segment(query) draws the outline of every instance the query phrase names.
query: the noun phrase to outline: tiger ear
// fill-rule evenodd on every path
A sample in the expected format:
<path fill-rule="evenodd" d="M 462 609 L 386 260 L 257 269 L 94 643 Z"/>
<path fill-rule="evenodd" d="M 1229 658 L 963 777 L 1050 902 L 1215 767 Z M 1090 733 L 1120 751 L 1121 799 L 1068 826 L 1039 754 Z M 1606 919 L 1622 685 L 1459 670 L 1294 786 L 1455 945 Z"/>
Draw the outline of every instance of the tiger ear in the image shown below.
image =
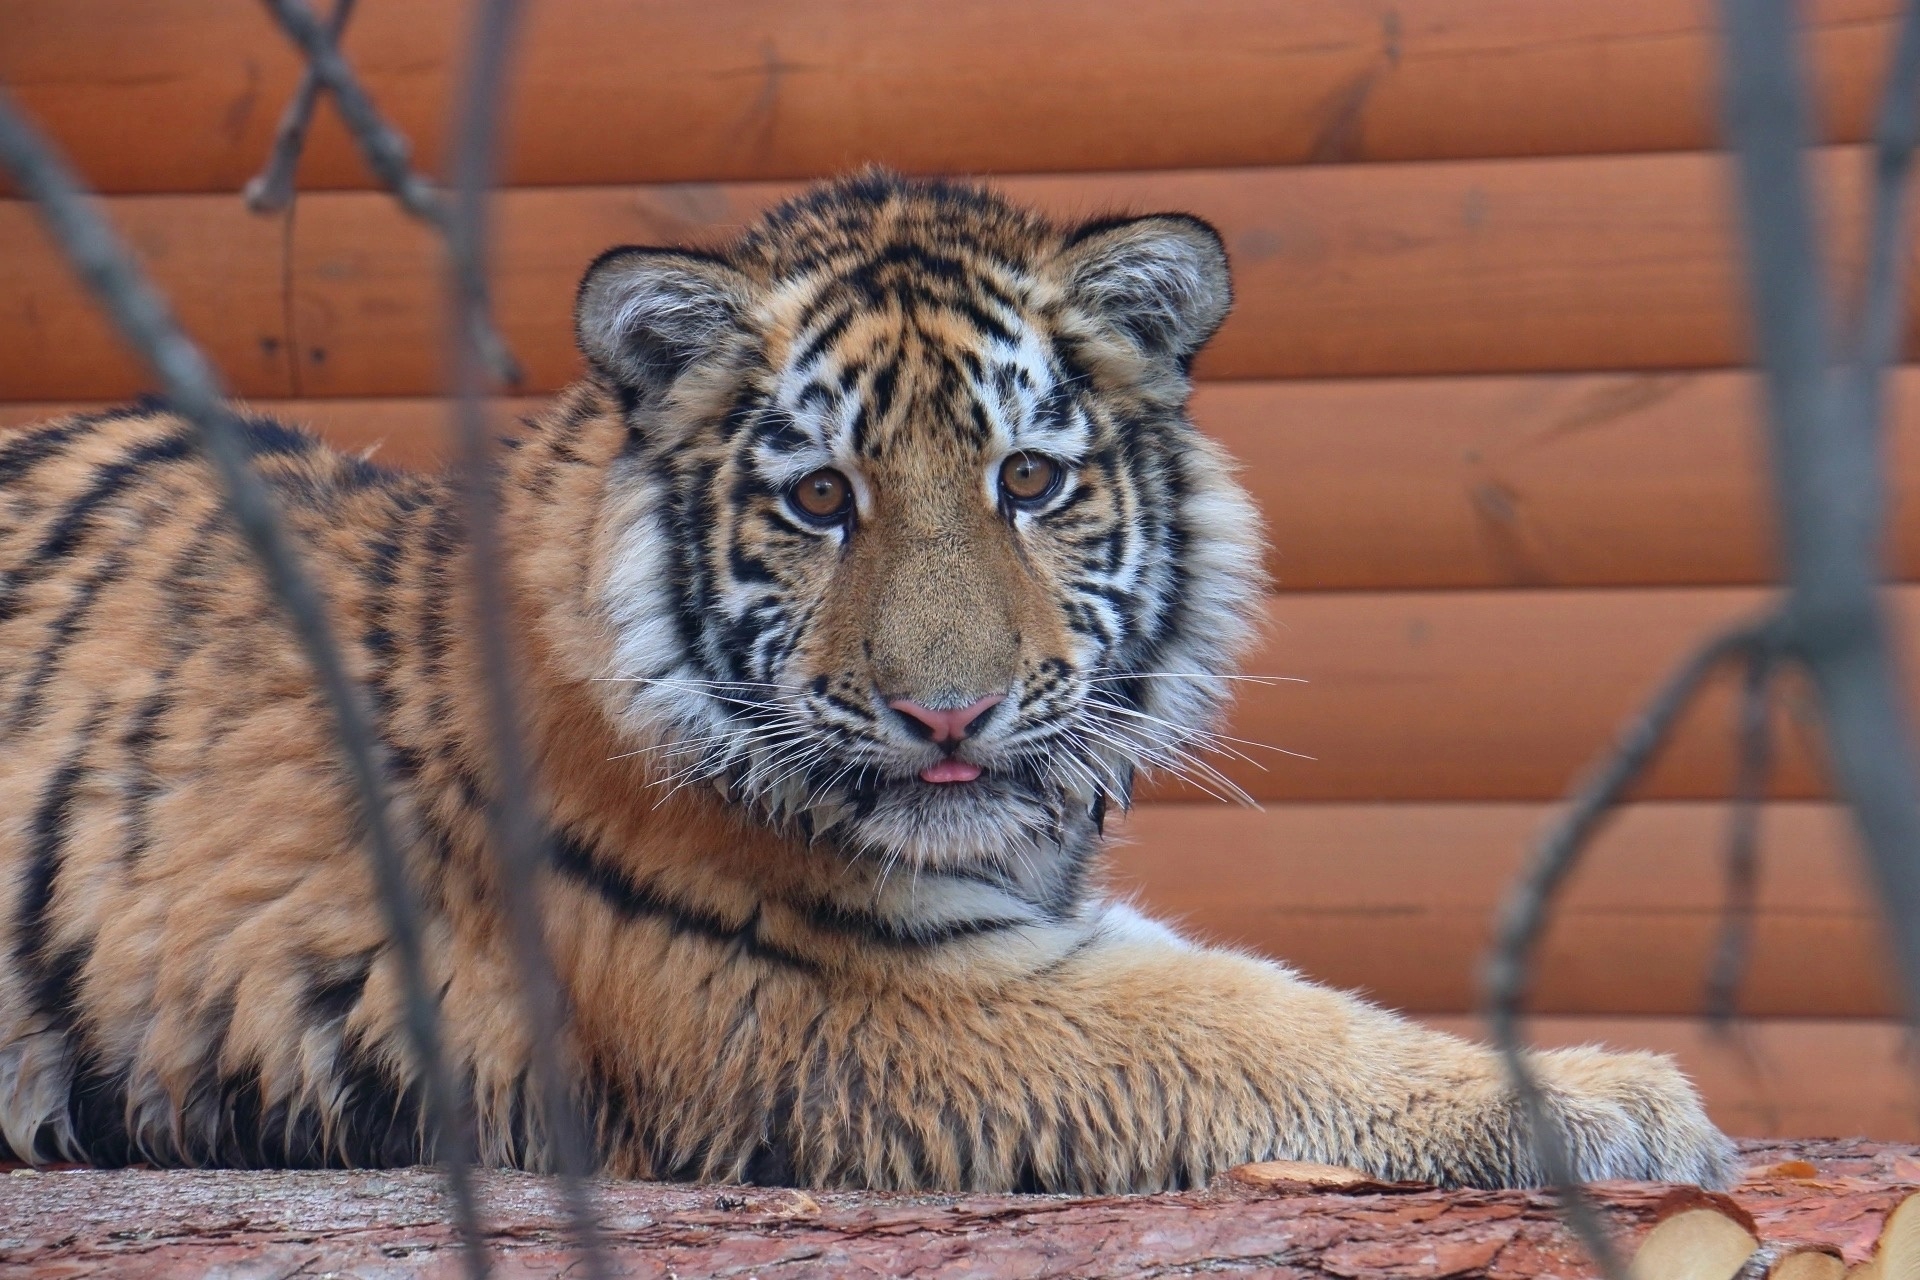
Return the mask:
<path fill-rule="evenodd" d="M 1161 214 L 1129 219 L 1096 221 L 1080 228 L 1070 237 L 1062 255 L 1068 288 L 1075 300 L 1125 334 L 1144 354 L 1185 363 L 1213 336 L 1231 307 L 1232 293 L 1227 255 L 1219 233 L 1208 222 L 1185 214 Z"/>
<path fill-rule="evenodd" d="M 661 391 L 687 369 L 742 331 L 753 288 L 748 277 L 721 260 L 686 251 L 629 246 L 606 251 L 589 266 L 578 290 L 575 309 L 576 340 L 583 354 L 597 369 L 621 385 L 641 391 Z"/>

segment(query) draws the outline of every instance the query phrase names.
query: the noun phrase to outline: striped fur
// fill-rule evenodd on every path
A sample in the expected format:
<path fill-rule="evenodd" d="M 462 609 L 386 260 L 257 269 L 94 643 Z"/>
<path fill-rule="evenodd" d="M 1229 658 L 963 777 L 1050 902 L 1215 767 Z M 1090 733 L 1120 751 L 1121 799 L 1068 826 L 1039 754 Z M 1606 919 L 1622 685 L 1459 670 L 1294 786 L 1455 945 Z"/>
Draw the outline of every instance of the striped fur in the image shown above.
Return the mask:
<path fill-rule="evenodd" d="M 1247 1158 L 1301 1157 L 1459 1184 L 1536 1181 L 1525 1133 L 1491 1056 L 1249 957 L 1193 945 L 1098 892 L 1100 828 L 1143 768 L 1192 768 L 1260 599 L 1257 520 L 1222 456 L 1186 420 L 1187 364 L 1227 310 L 1226 259 L 1211 228 L 1179 215 L 1058 228 L 977 190 L 867 174 L 805 195 L 713 253 L 620 249 L 597 261 L 582 286 L 577 327 L 591 372 L 520 433 L 506 463 L 507 570 L 552 859 L 544 890 L 550 940 L 571 1006 L 571 1051 L 605 1170 L 618 1175 L 844 1186 L 1112 1191 L 1190 1185 Z M 27 1159 L 246 1165 L 384 1164 L 431 1156 L 400 1020 L 398 981 L 323 704 L 179 419 L 153 404 L 0 438 L 0 1136 Z M 492 780 L 477 717 L 458 518 L 445 480 L 391 473 L 264 420 L 248 431 L 370 692 L 421 895 L 446 1036 L 486 1161 L 547 1167 L 482 835 Z M 1669 1062 L 1581 1050 L 1541 1060 L 1584 1174 L 1726 1181 L 1730 1151 Z M 889 701 L 949 709 L 1000 696 L 962 741 L 943 743 Z M 792 485 L 824 467 L 845 478 L 852 507 L 829 521 L 807 515 Z M 1058 464 L 1059 486 L 1029 500 L 1000 485 L 1002 461 L 1019 452 Z M 934 767 L 982 771 L 975 781 L 923 781 Z"/>

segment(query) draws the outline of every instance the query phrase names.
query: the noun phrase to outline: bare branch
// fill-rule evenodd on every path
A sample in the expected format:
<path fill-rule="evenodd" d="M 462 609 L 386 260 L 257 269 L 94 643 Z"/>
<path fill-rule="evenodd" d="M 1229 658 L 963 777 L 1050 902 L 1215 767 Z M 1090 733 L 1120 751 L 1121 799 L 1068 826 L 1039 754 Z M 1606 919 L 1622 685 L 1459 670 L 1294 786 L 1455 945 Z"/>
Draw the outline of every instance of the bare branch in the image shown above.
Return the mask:
<path fill-rule="evenodd" d="M 214 369 L 187 337 L 60 158 L 0 92 L 0 159 L 30 199 L 51 234 L 127 340 L 157 373 L 173 409 L 197 429 L 200 446 L 223 480 L 230 508 L 313 667 L 327 701 L 367 829 L 367 846 L 406 989 L 406 1022 L 424 1076 L 437 1153 L 445 1161 L 469 1275 L 483 1278 L 487 1271 L 467 1169 L 465 1129 L 451 1120 L 458 1108 L 437 1035 L 435 1002 L 427 983 L 418 915 L 406 863 L 390 820 L 374 732 L 362 691 L 347 673 L 327 618 L 326 603 L 301 566 L 298 550 L 281 522 L 271 492 L 250 467 L 243 429 L 226 404 L 224 390 Z"/>
<path fill-rule="evenodd" d="M 1904 253 L 1908 180 L 1912 155 L 1920 129 L 1920 8 L 1910 4 L 1900 27 L 1875 132 L 1875 145 L 1872 154 L 1873 200 L 1862 302 L 1852 350 L 1866 390 L 1877 391 L 1881 371 L 1896 358 L 1902 325 L 1900 301 L 1906 262 Z M 1866 422 L 1876 427 L 1881 419 L 1878 399 L 1872 399 L 1859 408 Z"/>
<path fill-rule="evenodd" d="M 1607 1277 L 1619 1280 L 1626 1272 L 1571 1168 L 1565 1140 L 1526 1061 L 1520 1023 L 1527 976 L 1551 900 L 1590 839 L 1655 756 L 1673 726 L 1709 675 L 1725 661 L 1750 654 L 1771 639 L 1771 619 L 1745 624 L 1716 637 L 1682 664 L 1574 795 L 1566 811 L 1540 842 L 1532 863 L 1503 909 L 1486 980 L 1493 1034 L 1526 1115 L 1543 1171 L 1561 1197 L 1567 1220 Z"/>
<path fill-rule="evenodd" d="M 1792 0 L 1721 0 L 1728 37 L 1728 123 L 1737 154 L 1748 266 L 1757 319 L 1756 336 L 1766 377 L 1773 472 L 1790 587 L 1783 640 L 1809 671 L 1819 696 L 1836 783 L 1852 810 L 1886 912 L 1910 1005 L 1920 998 L 1920 768 L 1905 715 L 1880 594 L 1879 536 L 1885 489 L 1877 425 L 1880 378 L 1897 336 L 1900 301 L 1897 242 L 1904 197 L 1899 190 L 1910 161 L 1920 60 L 1920 9 L 1911 3 L 1905 15 L 1880 133 L 1873 256 L 1882 272 L 1870 280 L 1858 362 L 1850 372 L 1836 370 L 1804 154 L 1810 115 L 1794 58 Z"/>
<path fill-rule="evenodd" d="M 1756 909 L 1758 866 L 1758 838 L 1766 780 L 1773 760 L 1769 695 L 1778 654 L 1764 647 L 1756 647 L 1748 659 L 1738 710 L 1737 739 L 1740 746 L 1727 848 L 1727 895 L 1720 942 L 1708 978 L 1706 998 L 1707 1017 L 1722 1032 L 1727 1030 L 1735 1013 L 1739 985 L 1745 971 Z"/>
<path fill-rule="evenodd" d="M 330 91 L 369 168 L 410 214 L 443 229 L 447 214 L 437 189 L 411 168 L 411 149 L 404 137 L 386 122 L 323 26 L 303 0 L 263 0 L 269 10 L 307 57 L 311 73 Z"/>
<path fill-rule="evenodd" d="M 243 196 L 248 208 L 257 213 L 274 213 L 285 209 L 294 196 L 294 180 L 321 87 L 320 78 L 310 62 L 305 68 L 296 92 L 281 117 L 267 167 L 245 186 Z M 337 47 L 356 0 L 337 0 L 329 25 L 329 37 Z"/>
<path fill-rule="evenodd" d="M 597 1219 L 584 1179 L 594 1166 L 574 1100 L 572 1065 L 566 1052 L 565 997 L 545 945 L 542 872 L 551 859 L 544 831 L 532 808 L 533 776 L 523 746 L 509 627 L 512 607 L 501 572 L 502 550 L 494 483 L 496 467 L 481 393 L 482 336 L 491 332 L 484 269 L 489 226 L 487 216 L 510 45 L 520 10 L 519 0 L 482 0 L 476 14 L 468 71 L 454 130 L 454 197 L 447 226 L 450 363 L 460 455 L 458 474 L 469 552 L 469 572 L 497 791 L 489 816 L 489 842 L 495 861 L 497 899 L 507 919 L 532 1057 L 533 1080 L 574 1233 L 590 1280 L 608 1275 Z"/>
<path fill-rule="evenodd" d="M 1727 38 L 1727 117 L 1736 155 L 1758 345 L 1768 388 L 1771 455 L 1790 590 L 1775 618 L 1725 633 L 1686 662 L 1573 801 L 1507 906 L 1488 976 L 1491 1022 L 1531 1123 L 1542 1165 L 1562 1194 L 1569 1221 L 1610 1276 L 1620 1267 L 1570 1173 L 1565 1147 L 1523 1058 L 1518 1021 L 1527 968 L 1551 898 L 1610 807 L 1626 793 L 1710 670 L 1737 653 L 1749 661 L 1743 709 L 1743 750 L 1732 841 L 1730 927 L 1713 978 L 1714 1006 L 1727 1009 L 1745 948 L 1752 893 L 1754 825 L 1770 752 L 1765 691 L 1776 660 L 1792 659 L 1807 667 L 1821 699 L 1837 784 L 1855 816 L 1890 921 L 1910 1003 L 1920 999 L 1920 765 L 1905 718 L 1880 594 L 1879 537 L 1886 496 L 1880 447 L 1881 377 L 1899 342 L 1906 177 L 1920 120 L 1920 0 L 1912 0 L 1905 14 L 1878 129 L 1869 268 L 1852 369 L 1836 368 L 1809 181 L 1804 168 L 1810 118 L 1795 58 L 1792 0 L 1721 0 Z"/>
<path fill-rule="evenodd" d="M 263 0 L 272 14 L 308 57 L 311 72 L 330 91 L 367 164 L 407 212 L 437 228 L 453 250 L 449 210 L 438 189 L 411 168 L 411 150 L 404 137 L 383 118 L 325 28 L 302 0 Z M 506 385 L 516 385 L 523 379 L 520 369 L 483 309 L 469 320 L 486 326 L 472 338 L 488 368 Z M 485 280 L 478 262 L 466 262 L 462 268 L 475 281 Z"/>

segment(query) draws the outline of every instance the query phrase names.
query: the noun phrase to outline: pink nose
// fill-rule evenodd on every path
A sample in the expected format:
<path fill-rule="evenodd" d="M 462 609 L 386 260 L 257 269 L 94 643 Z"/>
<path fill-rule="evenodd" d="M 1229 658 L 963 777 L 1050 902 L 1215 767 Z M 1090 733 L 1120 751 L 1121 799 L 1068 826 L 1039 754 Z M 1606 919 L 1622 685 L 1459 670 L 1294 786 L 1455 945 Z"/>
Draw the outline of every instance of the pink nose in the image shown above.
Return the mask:
<path fill-rule="evenodd" d="M 937 743 L 955 742 L 964 738 L 973 724 L 986 712 L 1003 700 L 1004 695 L 991 695 L 959 708 L 948 710 L 933 710 L 907 698 L 889 699 L 887 706 L 927 727 L 931 732 L 931 739 Z"/>

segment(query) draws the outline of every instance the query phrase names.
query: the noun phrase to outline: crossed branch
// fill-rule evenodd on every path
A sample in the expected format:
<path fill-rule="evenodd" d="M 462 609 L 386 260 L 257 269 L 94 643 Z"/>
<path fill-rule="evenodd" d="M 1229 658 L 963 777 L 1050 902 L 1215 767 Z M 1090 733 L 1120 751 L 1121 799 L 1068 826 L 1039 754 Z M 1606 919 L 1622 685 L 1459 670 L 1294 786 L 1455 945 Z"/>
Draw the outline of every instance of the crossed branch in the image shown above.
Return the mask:
<path fill-rule="evenodd" d="M 484 264 L 474 243 L 455 226 L 457 212 L 439 188 L 411 167 L 411 148 L 404 136 L 385 120 L 336 43 L 350 18 L 356 0 L 338 0 L 330 21 L 324 25 L 303 0 L 262 0 L 271 14 L 308 59 L 301 81 L 279 124 L 266 169 L 246 185 L 246 201 L 257 213 L 282 210 L 293 199 L 295 171 L 302 154 L 318 97 L 323 89 L 332 96 L 366 164 L 404 211 L 438 231 L 459 276 L 456 292 L 479 300 L 480 306 L 466 310 L 464 322 L 474 328 L 469 339 L 494 377 L 507 386 L 517 386 L 523 379 L 522 371 L 491 321 Z M 476 25 L 475 50 L 481 49 L 499 8 L 508 12 L 496 21 L 502 30 L 511 30 L 517 4 L 487 8 Z M 456 148 L 464 148 L 468 132 L 464 128 L 455 132 Z M 491 140 L 494 127 L 482 126 Z"/>

